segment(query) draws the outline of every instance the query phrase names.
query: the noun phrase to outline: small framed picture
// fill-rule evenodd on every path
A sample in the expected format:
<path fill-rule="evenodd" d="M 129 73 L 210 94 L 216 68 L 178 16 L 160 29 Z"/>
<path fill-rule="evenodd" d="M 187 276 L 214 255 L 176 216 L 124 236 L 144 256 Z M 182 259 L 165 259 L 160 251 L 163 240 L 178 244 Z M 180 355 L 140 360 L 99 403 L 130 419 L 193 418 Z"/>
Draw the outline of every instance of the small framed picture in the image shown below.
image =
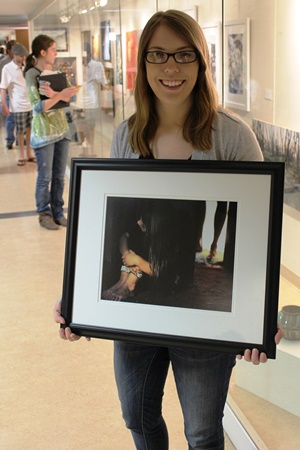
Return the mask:
<path fill-rule="evenodd" d="M 248 19 L 226 22 L 225 27 L 225 103 L 227 107 L 246 111 L 250 111 L 250 19 Z"/>
<path fill-rule="evenodd" d="M 246 162 L 89 159 L 73 158 L 72 163 L 62 305 L 62 313 L 71 329 L 79 335 L 167 346 L 194 347 L 237 354 L 256 347 L 274 359 L 276 350 L 274 340 L 277 329 L 277 316 L 280 260 L 284 167 L 284 163 Z"/>
<path fill-rule="evenodd" d="M 56 48 L 57 52 L 67 52 L 69 48 L 68 45 L 68 32 L 67 28 L 50 28 L 48 29 L 44 29 L 40 31 L 35 31 L 35 36 L 36 36 L 40 34 L 44 34 L 49 36 L 56 41 Z"/>

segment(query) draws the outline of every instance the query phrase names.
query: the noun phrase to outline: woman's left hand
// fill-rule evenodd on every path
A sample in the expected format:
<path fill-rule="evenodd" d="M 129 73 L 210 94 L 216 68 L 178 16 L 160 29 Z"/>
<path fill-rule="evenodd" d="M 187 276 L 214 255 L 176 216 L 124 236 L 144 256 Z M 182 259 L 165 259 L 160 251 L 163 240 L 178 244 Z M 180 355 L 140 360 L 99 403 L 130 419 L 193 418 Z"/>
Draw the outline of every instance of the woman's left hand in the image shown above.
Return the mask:
<path fill-rule="evenodd" d="M 124 264 L 129 267 L 133 266 L 137 266 L 138 264 L 138 256 L 134 251 L 130 250 L 124 255 L 123 255 L 122 259 L 123 263 Z"/>
<path fill-rule="evenodd" d="M 39 87 L 39 92 L 40 94 L 45 96 L 49 98 L 51 98 L 57 93 L 50 87 L 50 83 L 46 82 L 45 84 Z"/>
<path fill-rule="evenodd" d="M 238 355 L 236 356 L 238 360 L 242 360 L 244 358 L 245 361 L 250 362 L 255 365 L 259 365 L 261 363 L 266 363 L 268 359 L 266 354 L 264 352 L 260 353 L 257 349 L 252 349 L 254 350 L 246 349 L 243 355 Z M 283 330 L 279 327 L 274 339 L 277 346 L 281 340 L 283 336 Z"/>

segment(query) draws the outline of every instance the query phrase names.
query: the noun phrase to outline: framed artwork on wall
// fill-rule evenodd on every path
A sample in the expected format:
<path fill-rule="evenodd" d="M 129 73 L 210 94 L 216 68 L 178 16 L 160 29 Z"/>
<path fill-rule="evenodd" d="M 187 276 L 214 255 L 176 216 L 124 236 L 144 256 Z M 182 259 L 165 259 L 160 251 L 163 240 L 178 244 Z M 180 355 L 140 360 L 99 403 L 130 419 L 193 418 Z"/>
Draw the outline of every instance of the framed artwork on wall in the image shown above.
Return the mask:
<path fill-rule="evenodd" d="M 67 79 L 74 87 L 77 83 L 77 66 L 76 57 L 56 57 L 55 62 L 54 60 L 53 70 L 59 70 L 57 71 L 65 72 L 67 76 Z"/>
<path fill-rule="evenodd" d="M 225 103 L 228 107 L 246 111 L 250 111 L 250 20 L 248 17 L 247 19 L 227 22 L 225 25 L 225 31 L 224 36 L 225 42 L 224 46 L 225 52 L 225 68 L 224 72 L 225 92 Z"/>
<path fill-rule="evenodd" d="M 222 100 L 222 80 L 221 57 L 222 52 L 221 47 L 221 24 L 218 22 L 214 23 L 200 24 L 206 39 L 208 46 L 210 55 L 211 69 L 214 82 L 218 92 L 220 103 Z"/>
<path fill-rule="evenodd" d="M 97 60 L 99 59 L 99 35 L 97 34 L 92 36 L 92 59 Z"/>
<path fill-rule="evenodd" d="M 276 348 L 274 340 L 277 328 L 284 170 L 284 163 L 209 161 L 183 161 L 104 159 L 92 160 L 73 158 L 72 163 L 62 305 L 62 313 L 67 325 L 78 335 L 160 345 L 200 348 L 237 354 L 248 348 L 266 352 L 269 358 L 276 358 Z M 203 203 L 210 206 L 213 202 L 222 202 L 228 205 L 224 259 L 215 268 L 195 258 Z M 213 215 L 209 226 L 213 229 Z M 134 286 L 125 283 L 134 280 Z"/>
<path fill-rule="evenodd" d="M 121 34 L 120 34 L 116 36 L 116 84 L 122 85 L 123 83 L 123 78 L 122 59 L 122 43 Z"/>
<path fill-rule="evenodd" d="M 300 132 L 292 130 L 256 119 L 252 119 L 252 128 L 258 140 L 266 161 L 280 161 L 285 163 L 285 192 L 284 199 L 286 204 L 300 212 Z"/>
<path fill-rule="evenodd" d="M 81 32 L 81 43 L 83 55 L 86 56 L 88 52 L 91 56 L 92 52 L 91 43 L 91 33 L 89 30 L 85 30 Z"/>
<path fill-rule="evenodd" d="M 68 32 L 67 28 L 51 28 L 47 29 L 44 29 L 39 31 L 35 31 L 34 36 L 35 34 L 35 37 L 42 33 L 43 34 L 47 35 L 54 39 L 56 42 L 56 46 L 57 52 L 67 52 L 68 50 Z"/>
<path fill-rule="evenodd" d="M 133 31 L 126 32 L 126 89 L 131 90 L 134 88 L 137 71 L 137 54 L 139 37 L 140 33 L 137 29 Z"/>
<path fill-rule="evenodd" d="M 106 62 L 111 62 L 111 42 L 109 38 L 110 34 L 110 20 L 105 20 L 100 23 L 101 46 L 102 52 L 102 60 Z"/>
<path fill-rule="evenodd" d="M 107 84 L 105 88 L 101 88 L 102 90 L 102 109 L 106 114 L 110 116 L 115 117 L 115 109 L 114 88 L 114 69 L 105 67 L 104 69 L 107 82 Z"/>

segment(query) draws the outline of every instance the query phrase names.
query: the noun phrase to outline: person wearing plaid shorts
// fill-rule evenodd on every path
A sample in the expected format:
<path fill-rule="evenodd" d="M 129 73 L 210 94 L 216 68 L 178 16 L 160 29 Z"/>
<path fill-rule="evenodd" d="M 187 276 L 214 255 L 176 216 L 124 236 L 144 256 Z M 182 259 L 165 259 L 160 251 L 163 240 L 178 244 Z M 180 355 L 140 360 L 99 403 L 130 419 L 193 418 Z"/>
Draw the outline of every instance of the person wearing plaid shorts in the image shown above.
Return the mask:
<path fill-rule="evenodd" d="M 30 141 L 32 114 L 32 108 L 27 94 L 26 83 L 23 73 L 23 63 L 28 53 L 25 47 L 20 44 L 15 44 L 12 49 L 13 59 L 11 62 L 4 66 L 0 85 L 4 115 L 8 117 L 10 113 L 14 113 L 20 153 L 20 157 L 18 161 L 18 166 L 24 166 L 26 162 L 36 162 L 30 145 Z M 7 91 L 9 95 L 9 109 L 6 102 L 6 95 Z M 25 153 L 24 137 L 24 133 L 26 133 L 26 151 Z"/>

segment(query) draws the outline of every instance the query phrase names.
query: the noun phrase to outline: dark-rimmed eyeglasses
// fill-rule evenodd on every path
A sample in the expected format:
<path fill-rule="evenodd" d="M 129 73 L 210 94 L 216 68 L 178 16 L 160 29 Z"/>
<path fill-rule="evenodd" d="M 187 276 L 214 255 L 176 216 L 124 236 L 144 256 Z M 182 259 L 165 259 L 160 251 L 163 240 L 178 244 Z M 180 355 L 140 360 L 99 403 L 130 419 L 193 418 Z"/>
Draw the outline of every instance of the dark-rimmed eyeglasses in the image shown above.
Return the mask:
<path fill-rule="evenodd" d="M 194 62 L 198 57 L 198 52 L 190 50 L 184 50 L 186 51 L 181 51 L 173 53 L 169 53 L 161 51 L 148 51 L 144 53 L 144 56 L 147 62 L 153 64 L 163 64 L 167 62 L 170 56 L 172 56 L 177 63 L 182 64 L 186 64 Z"/>

